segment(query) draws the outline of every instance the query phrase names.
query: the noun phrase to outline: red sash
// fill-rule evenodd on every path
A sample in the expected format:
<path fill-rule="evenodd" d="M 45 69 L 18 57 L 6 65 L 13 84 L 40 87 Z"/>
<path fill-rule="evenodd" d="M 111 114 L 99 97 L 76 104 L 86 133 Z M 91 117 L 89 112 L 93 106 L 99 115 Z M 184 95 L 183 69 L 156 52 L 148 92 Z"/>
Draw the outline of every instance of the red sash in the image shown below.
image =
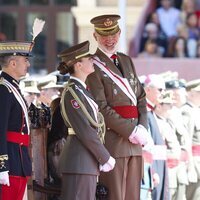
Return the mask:
<path fill-rule="evenodd" d="M 19 144 L 25 146 L 29 146 L 29 142 L 30 138 L 28 134 L 21 134 L 20 132 L 16 132 L 8 131 L 7 134 L 7 141 L 10 142 Z"/>
<path fill-rule="evenodd" d="M 151 153 L 146 151 L 144 151 L 143 150 L 142 155 L 144 159 L 144 162 L 147 163 L 152 164 L 153 162 L 153 157 Z"/>
<path fill-rule="evenodd" d="M 192 152 L 193 156 L 200 156 L 200 145 L 193 145 L 192 148 Z"/>
<path fill-rule="evenodd" d="M 137 106 L 114 106 L 116 107 L 112 107 L 121 117 L 126 118 L 138 118 L 138 111 Z"/>
<path fill-rule="evenodd" d="M 179 160 L 178 159 L 168 158 L 167 161 L 167 166 L 170 168 L 174 168 L 174 167 L 178 166 L 179 162 Z"/>

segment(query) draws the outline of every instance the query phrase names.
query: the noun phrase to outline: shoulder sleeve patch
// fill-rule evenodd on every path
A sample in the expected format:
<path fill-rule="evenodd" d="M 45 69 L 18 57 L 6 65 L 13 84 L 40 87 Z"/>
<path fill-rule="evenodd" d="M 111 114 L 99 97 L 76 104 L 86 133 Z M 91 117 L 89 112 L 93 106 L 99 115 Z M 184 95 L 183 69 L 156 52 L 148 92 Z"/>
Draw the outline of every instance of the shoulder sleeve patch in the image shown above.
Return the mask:
<path fill-rule="evenodd" d="M 72 100 L 71 101 L 72 107 L 76 109 L 80 108 L 80 106 L 76 100 L 74 99 Z"/>

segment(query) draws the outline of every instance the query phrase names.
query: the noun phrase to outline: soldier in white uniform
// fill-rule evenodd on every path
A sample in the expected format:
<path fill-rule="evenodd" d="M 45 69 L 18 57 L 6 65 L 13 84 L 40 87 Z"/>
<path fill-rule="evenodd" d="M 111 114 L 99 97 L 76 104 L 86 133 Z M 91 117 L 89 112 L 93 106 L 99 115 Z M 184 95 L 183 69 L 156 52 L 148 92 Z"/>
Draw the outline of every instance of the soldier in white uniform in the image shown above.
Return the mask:
<path fill-rule="evenodd" d="M 185 120 L 185 124 L 189 132 L 190 136 L 191 145 L 192 153 L 193 156 L 189 163 L 189 167 L 188 171 L 189 179 L 190 182 L 186 189 L 186 191 L 187 199 L 191 200 L 195 200 L 200 199 L 200 122 L 199 118 L 200 114 L 200 78 L 199 80 L 195 80 L 188 82 L 186 86 L 188 94 L 188 99 L 187 103 L 183 106 L 182 111 L 183 109 L 183 115 Z"/>
<path fill-rule="evenodd" d="M 186 188 L 186 185 L 188 185 L 188 178 L 187 174 L 188 166 L 188 161 L 191 156 L 189 137 L 189 134 L 185 126 L 184 127 L 184 122 L 181 110 L 181 107 L 185 104 L 186 100 L 186 93 L 185 86 L 184 82 L 183 82 L 179 80 L 171 80 L 167 82 L 166 83 L 166 89 L 172 91 L 173 93 L 173 97 L 174 103 L 172 109 L 171 109 L 169 118 L 172 122 L 175 129 L 178 140 L 181 147 L 181 156 L 178 170 L 177 175 L 178 179 L 177 198 L 178 199 L 185 200 L 186 198 L 185 192 Z"/>
<path fill-rule="evenodd" d="M 182 197 L 178 197 L 177 193 L 178 185 L 177 174 L 179 166 L 179 161 L 181 153 L 181 147 L 179 143 L 176 135 L 175 128 L 169 119 L 169 111 L 171 110 L 173 101 L 172 100 L 172 96 L 170 92 L 165 92 L 161 98 L 160 97 L 160 102 L 161 103 L 156 106 L 155 111 L 157 117 L 157 121 L 159 128 L 161 134 L 166 144 L 167 150 L 167 161 L 169 180 L 169 186 L 170 198 L 171 200 L 175 200 L 182 199 Z"/>

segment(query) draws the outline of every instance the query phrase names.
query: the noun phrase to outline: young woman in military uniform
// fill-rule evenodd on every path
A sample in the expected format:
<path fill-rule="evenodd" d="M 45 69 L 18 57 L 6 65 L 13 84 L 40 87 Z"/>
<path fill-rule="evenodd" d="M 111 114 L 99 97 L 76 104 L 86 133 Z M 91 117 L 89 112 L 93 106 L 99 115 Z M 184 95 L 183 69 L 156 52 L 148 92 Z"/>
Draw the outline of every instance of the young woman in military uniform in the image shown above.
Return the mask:
<path fill-rule="evenodd" d="M 89 52 L 89 42 L 87 41 L 65 50 L 58 55 L 62 61 L 57 69 L 63 74 L 68 73 L 70 74 L 70 78 L 62 93 L 61 102 L 61 113 L 68 128 L 68 136 L 63 150 L 60 159 L 59 169 L 62 174 L 62 179 L 61 200 L 70 200 L 74 199 L 79 200 L 95 200 L 95 195 L 97 178 L 100 170 L 105 171 L 109 171 L 113 169 L 115 164 L 115 159 L 111 157 L 109 153 L 100 140 L 99 134 L 104 128 L 104 121 L 102 116 L 98 111 L 98 107 L 90 93 L 86 89 L 85 81 L 88 75 L 94 71 L 93 60 Z"/>

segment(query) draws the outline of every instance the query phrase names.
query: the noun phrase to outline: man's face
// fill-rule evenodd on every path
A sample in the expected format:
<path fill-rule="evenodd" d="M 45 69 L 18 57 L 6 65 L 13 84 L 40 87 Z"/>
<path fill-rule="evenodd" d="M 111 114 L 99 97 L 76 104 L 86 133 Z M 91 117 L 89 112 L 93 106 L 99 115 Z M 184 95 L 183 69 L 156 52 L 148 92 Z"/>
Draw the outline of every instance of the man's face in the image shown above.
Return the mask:
<path fill-rule="evenodd" d="M 98 44 L 98 47 L 102 49 L 105 52 L 111 54 L 115 53 L 117 49 L 117 46 L 119 39 L 121 31 L 118 31 L 117 33 L 113 35 L 103 36 L 95 32 L 94 34 L 94 38 L 95 38 Z"/>
<path fill-rule="evenodd" d="M 30 63 L 28 59 L 28 57 L 22 56 L 14 56 L 13 59 L 14 63 L 13 61 L 14 66 L 13 70 L 15 70 L 15 72 L 16 78 L 20 78 L 26 75 L 29 67 L 30 67 Z"/>

